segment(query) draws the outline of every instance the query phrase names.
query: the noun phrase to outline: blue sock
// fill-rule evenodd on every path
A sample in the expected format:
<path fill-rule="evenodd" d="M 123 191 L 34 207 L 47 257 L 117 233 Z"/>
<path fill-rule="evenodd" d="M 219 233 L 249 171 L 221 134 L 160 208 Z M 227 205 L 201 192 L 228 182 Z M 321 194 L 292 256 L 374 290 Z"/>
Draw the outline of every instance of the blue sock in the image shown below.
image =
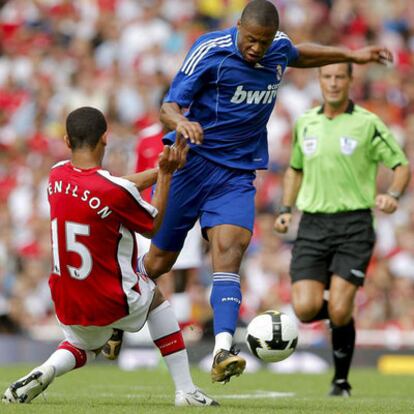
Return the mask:
<path fill-rule="evenodd" d="M 227 332 L 233 335 L 236 328 L 240 306 L 242 298 L 240 286 L 240 276 L 234 273 L 218 272 L 213 273 L 213 285 L 210 300 L 214 315 L 214 334 L 216 335 L 222 332 Z"/>

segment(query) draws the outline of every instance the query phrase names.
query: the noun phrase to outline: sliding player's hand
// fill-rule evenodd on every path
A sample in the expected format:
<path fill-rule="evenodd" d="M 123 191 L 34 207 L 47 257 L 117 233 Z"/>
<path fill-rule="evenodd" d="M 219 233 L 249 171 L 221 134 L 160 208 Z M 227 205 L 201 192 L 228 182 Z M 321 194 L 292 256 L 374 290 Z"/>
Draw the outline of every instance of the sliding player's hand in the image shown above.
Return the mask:
<path fill-rule="evenodd" d="M 203 130 L 201 126 L 198 122 L 194 122 L 186 120 L 182 121 L 179 121 L 176 128 L 177 136 L 181 136 L 192 143 L 197 145 L 202 144 L 203 140 Z"/>
<path fill-rule="evenodd" d="M 189 146 L 187 143 L 186 139 L 181 136 L 177 134 L 176 140 L 173 146 L 177 149 L 178 153 L 180 159 L 178 169 L 182 168 L 185 164 L 187 160 L 187 155 L 189 150 Z"/>
<path fill-rule="evenodd" d="M 181 161 L 182 161 L 181 156 L 181 151 L 174 146 L 165 146 L 162 152 L 159 156 L 158 167 L 159 173 L 168 175 L 172 174 L 176 171 L 179 166 Z"/>

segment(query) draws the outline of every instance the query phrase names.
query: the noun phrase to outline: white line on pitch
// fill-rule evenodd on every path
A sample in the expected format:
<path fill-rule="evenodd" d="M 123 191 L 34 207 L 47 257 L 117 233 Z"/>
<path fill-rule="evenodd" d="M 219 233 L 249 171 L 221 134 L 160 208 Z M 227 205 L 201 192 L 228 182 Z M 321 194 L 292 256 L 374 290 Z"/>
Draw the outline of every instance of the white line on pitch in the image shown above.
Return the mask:
<path fill-rule="evenodd" d="M 223 394 L 218 396 L 219 399 L 258 399 L 267 398 L 271 399 L 274 398 L 278 398 L 293 397 L 296 393 L 288 392 L 264 391 L 259 391 L 259 390 L 254 393 L 248 394 Z"/>

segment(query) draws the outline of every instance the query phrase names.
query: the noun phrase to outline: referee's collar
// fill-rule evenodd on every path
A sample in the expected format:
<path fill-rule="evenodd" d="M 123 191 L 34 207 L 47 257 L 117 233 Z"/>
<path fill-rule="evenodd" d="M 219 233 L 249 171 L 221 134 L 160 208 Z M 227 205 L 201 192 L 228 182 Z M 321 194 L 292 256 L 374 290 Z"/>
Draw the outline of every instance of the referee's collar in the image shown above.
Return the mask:
<path fill-rule="evenodd" d="M 354 110 L 355 105 L 353 101 L 350 99 L 348 103 L 348 105 L 344 113 L 352 114 Z M 320 109 L 318 110 L 317 114 L 323 114 L 324 112 L 324 105 L 321 105 Z"/>

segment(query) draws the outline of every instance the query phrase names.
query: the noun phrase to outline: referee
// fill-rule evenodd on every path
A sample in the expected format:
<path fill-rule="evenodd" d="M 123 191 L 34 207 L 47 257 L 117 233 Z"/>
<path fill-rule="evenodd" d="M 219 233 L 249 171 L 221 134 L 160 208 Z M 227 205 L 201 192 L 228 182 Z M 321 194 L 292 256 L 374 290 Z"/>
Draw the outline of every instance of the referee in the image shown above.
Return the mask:
<path fill-rule="evenodd" d="M 352 64 L 340 63 L 319 68 L 319 80 L 324 102 L 322 106 L 312 109 L 299 118 L 295 125 L 293 146 L 290 163 L 284 177 L 283 201 L 274 224 L 276 231 L 284 234 L 288 229 L 292 216 L 291 210 L 296 200 L 297 208 L 303 212 L 292 254 L 291 269 L 293 307 L 298 318 L 305 323 L 329 319 L 332 332 L 333 361 L 335 370 L 330 395 L 349 397 L 351 388 L 348 378 L 355 342 L 355 329 L 353 317 L 354 300 L 358 287 L 363 285 L 366 270 L 372 254 L 375 238 L 371 208 L 375 207 L 389 215 L 397 209 L 399 198 L 409 182 L 410 173 L 407 159 L 389 130 L 376 115 L 354 104 L 348 97 L 352 79 Z M 376 176 L 379 162 L 393 170 L 392 181 L 386 194 L 376 194 Z M 324 290 L 329 290 L 329 299 L 325 300 Z"/>

